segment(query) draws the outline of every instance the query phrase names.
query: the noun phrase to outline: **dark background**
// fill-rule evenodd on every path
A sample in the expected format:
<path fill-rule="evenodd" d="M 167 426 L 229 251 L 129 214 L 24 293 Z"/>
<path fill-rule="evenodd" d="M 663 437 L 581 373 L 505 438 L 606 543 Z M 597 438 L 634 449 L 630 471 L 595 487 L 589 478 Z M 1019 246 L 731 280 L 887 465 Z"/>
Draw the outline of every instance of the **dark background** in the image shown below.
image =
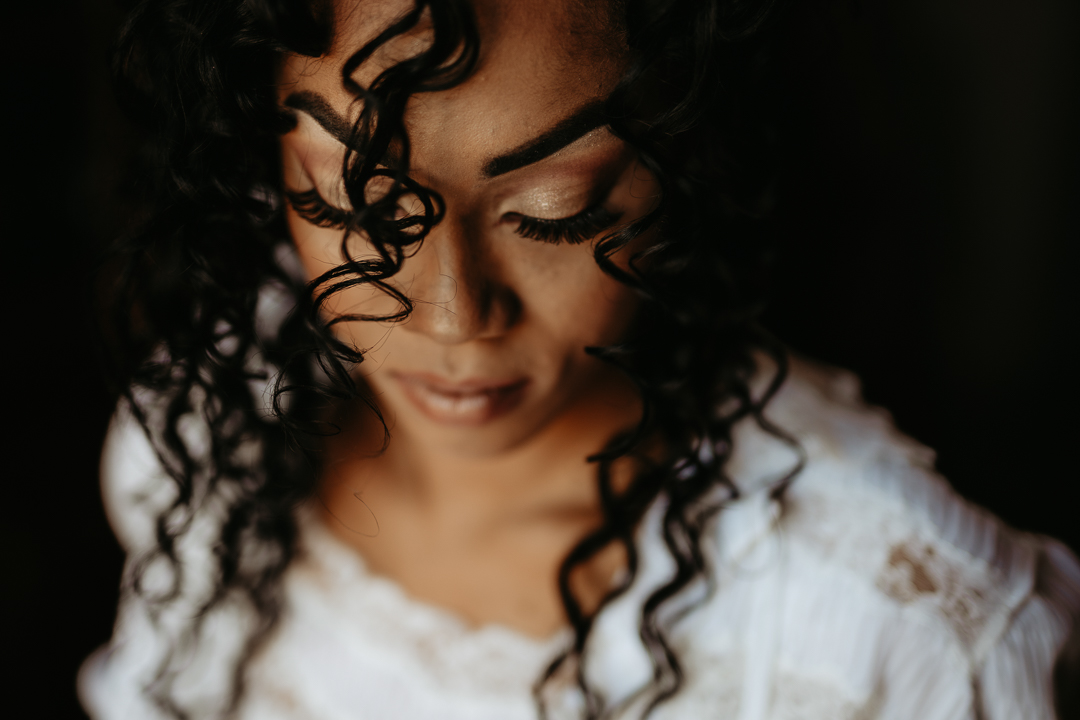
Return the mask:
<path fill-rule="evenodd" d="M 780 226 L 785 250 L 768 324 L 799 352 L 860 373 L 868 399 L 891 409 L 900 428 L 938 450 L 940 468 L 963 493 L 1019 527 L 1060 537 L 1080 549 L 1076 499 L 1078 431 L 1074 339 L 1080 302 L 1075 274 L 1080 236 L 1079 7 L 1071 0 L 870 0 L 802 3 L 789 22 L 784 65 L 789 89 L 783 138 L 787 168 L 780 189 Z M 5 420 L 0 530 L 4 654 L 16 669 L 5 673 L 10 707 L 27 698 L 25 717 L 80 717 L 72 686 L 78 662 L 110 635 L 122 557 L 103 517 L 95 465 L 112 403 L 99 378 L 86 311 L 94 249 L 116 224 L 107 199 L 116 179 L 110 155 L 126 131 L 110 103 L 104 57 L 116 14 L 105 0 L 55 0 L 18 4 L 4 16 L 4 238 L 8 259 L 3 277 Z"/>

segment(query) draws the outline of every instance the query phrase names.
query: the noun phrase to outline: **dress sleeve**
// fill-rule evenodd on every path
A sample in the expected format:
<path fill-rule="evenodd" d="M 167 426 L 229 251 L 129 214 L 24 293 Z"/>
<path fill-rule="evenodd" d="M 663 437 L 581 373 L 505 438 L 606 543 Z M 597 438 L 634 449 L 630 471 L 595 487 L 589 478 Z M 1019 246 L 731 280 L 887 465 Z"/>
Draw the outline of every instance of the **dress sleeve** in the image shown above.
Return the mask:
<path fill-rule="evenodd" d="M 1014 720 L 1020 718 L 1044 720 L 1074 720 L 1080 716 L 1080 603 L 1080 565 L 1070 551 L 1056 541 L 1047 540 L 1038 561 L 1033 593 L 1017 610 L 1007 630 L 987 655 L 976 681 L 985 720 Z"/>
<path fill-rule="evenodd" d="M 127 557 L 120 603 L 112 639 L 88 658 L 81 666 L 77 683 L 80 700 L 87 714 L 95 720 L 155 719 L 162 717 L 160 711 L 146 696 L 144 689 L 153 678 L 153 672 L 160 661 L 162 646 L 142 604 L 130 591 L 129 585 L 134 563 L 154 544 L 156 515 L 169 499 L 170 485 L 152 446 L 125 402 L 121 401 L 111 421 L 102 452 L 100 474 L 103 503 L 111 526 Z"/>
<path fill-rule="evenodd" d="M 132 586 L 135 569 L 156 546 L 156 518 L 175 498 L 176 490 L 150 440 L 124 401 L 120 403 L 111 423 L 102 454 L 101 471 L 102 494 L 109 521 L 127 556 L 120 602 L 112 639 L 82 663 L 77 682 L 79 697 L 88 715 L 95 720 L 162 720 L 173 715 L 161 709 L 148 690 L 157 685 L 167 663 L 179 669 L 169 673 L 175 697 L 184 700 L 184 706 L 193 708 L 192 717 L 215 717 L 228 691 L 231 663 L 242 646 L 248 628 L 247 619 L 232 606 L 225 606 L 205 616 L 197 642 L 175 662 L 170 654 L 174 648 L 187 649 L 189 621 L 199 610 L 215 568 L 213 545 L 218 529 L 218 517 L 208 511 L 198 514 L 185 535 L 177 540 L 174 549 L 187 581 L 167 606 L 150 605 Z M 169 574 L 149 571 L 140 577 L 153 593 L 156 587 L 168 588 Z"/>
<path fill-rule="evenodd" d="M 155 546 L 155 525 L 158 514 L 165 508 L 175 495 L 175 488 L 169 479 L 149 439 L 125 401 L 121 401 L 111 421 L 102 452 L 100 470 L 102 498 L 110 525 L 130 560 Z"/>

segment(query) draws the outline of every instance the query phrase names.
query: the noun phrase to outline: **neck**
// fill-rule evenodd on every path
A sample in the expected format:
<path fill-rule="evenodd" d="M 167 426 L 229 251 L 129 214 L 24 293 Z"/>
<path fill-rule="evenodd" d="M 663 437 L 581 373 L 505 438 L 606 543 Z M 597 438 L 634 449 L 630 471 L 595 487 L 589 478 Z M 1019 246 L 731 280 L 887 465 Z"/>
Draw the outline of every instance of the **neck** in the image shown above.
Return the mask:
<path fill-rule="evenodd" d="M 393 437 L 381 453 L 382 427 L 371 411 L 352 408 L 337 421 L 343 431 L 328 441 L 321 494 L 327 526 L 361 554 L 374 571 L 394 578 L 413 596 L 448 608 L 474 623 L 497 622 L 545 637 L 565 621 L 555 582 L 558 567 L 571 548 L 602 521 L 595 464 L 585 459 L 603 448 L 614 435 L 633 426 L 640 415 L 640 405 L 632 394 L 597 397 L 562 414 L 523 443 L 500 453 L 472 457 L 435 444 L 388 421 Z M 618 554 L 598 559 L 582 577 L 583 597 L 602 597 L 622 560 Z M 612 468 L 617 481 L 630 479 L 634 469 L 627 459 Z"/>
<path fill-rule="evenodd" d="M 382 501 L 408 505 L 427 514 L 447 513 L 477 521 L 490 516 L 518 520 L 524 515 L 594 509 L 598 501 L 595 490 L 596 465 L 586 459 L 604 448 L 616 434 L 631 428 L 640 415 L 640 403 L 629 387 L 614 385 L 605 392 L 596 392 L 562 413 L 523 443 L 499 452 L 479 455 L 463 453 L 452 443 L 441 445 L 387 417 L 392 436 L 386 449 L 380 452 L 383 432 L 380 422 L 367 407 L 355 402 L 335 419 L 343 430 L 327 444 L 324 490 L 330 490 L 344 484 L 370 504 Z"/>

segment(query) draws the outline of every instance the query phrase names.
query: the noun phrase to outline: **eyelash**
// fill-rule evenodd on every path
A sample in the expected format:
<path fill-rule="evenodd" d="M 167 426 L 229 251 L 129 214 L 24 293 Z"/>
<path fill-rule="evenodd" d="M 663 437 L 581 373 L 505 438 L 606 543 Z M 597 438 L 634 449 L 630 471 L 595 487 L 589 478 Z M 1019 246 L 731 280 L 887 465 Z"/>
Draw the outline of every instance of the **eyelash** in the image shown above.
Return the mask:
<path fill-rule="evenodd" d="M 320 227 L 343 229 L 350 221 L 353 214 L 330 205 L 318 194 L 317 189 L 313 188 L 303 192 L 296 192 L 290 191 L 286 193 L 290 203 L 299 215 L 309 222 Z"/>
<path fill-rule="evenodd" d="M 566 243 L 571 244 L 579 244 L 588 240 L 616 223 L 622 215 L 605 209 L 602 205 L 596 204 L 573 216 L 556 219 L 544 219 L 521 215 L 516 233 L 522 237 L 552 244 Z"/>
<path fill-rule="evenodd" d="M 588 240 L 616 223 L 622 216 L 597 204 L 567 218 L 545 219 L 519 215 L 520 220 L 515 232 L 522 237 L 550 244 L 579 244 Z M 329 205 L 319 194 L 315 188 L 302 192 L 287 192 L 288 199 L 298 214 L 308 221 L 320 227 L 343 228 L 351 221 L 351 213 Z"/>

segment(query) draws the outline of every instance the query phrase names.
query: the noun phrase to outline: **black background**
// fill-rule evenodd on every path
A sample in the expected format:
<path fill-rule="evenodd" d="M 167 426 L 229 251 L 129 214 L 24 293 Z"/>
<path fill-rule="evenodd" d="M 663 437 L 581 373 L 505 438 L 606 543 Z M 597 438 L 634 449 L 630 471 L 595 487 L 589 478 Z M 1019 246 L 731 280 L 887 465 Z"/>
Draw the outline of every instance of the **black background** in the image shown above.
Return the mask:
<path fill-rule="evenodd" d="M 963 493 L 1021 528 L 1054 535 L 1080 548 L 1076 498 L 1078 432 L 1074 337 L 1080 305 L 1075 274 L 1080 236 L 1079 7 L 1069 0 L 882 0 L 857 4 L 821 1 L 801 4 L 790 20 L 784 61 L 789 87 L 784 134 L 786 172 L 778 194 L 784 253 L 768 325 L 800 352 L 860 373 L 868 400 L 891 409 L 900 428 L 939 451 L 939 467 Z M 55 718 L 80 717 L 73 689 L 77 663 L 110 635 L 122 557 L 103 518 L 95 467 L 111 402 L 99 378 L 86 311 L 94 249 L 115 224 L 107 198 L 116 181 L 109 155 L 126 130 L 110 104 L 105 56 L 116 13 L 104 0 L 55 0 L 7 7 L 3 20 L 4 80 L 3 235 L 7 259 L 3 276 L 4 438 L 0 530 L 4 654 L 16 672 L 6 671 L 8 707 L 25 707 L 20 716 Z"/>

